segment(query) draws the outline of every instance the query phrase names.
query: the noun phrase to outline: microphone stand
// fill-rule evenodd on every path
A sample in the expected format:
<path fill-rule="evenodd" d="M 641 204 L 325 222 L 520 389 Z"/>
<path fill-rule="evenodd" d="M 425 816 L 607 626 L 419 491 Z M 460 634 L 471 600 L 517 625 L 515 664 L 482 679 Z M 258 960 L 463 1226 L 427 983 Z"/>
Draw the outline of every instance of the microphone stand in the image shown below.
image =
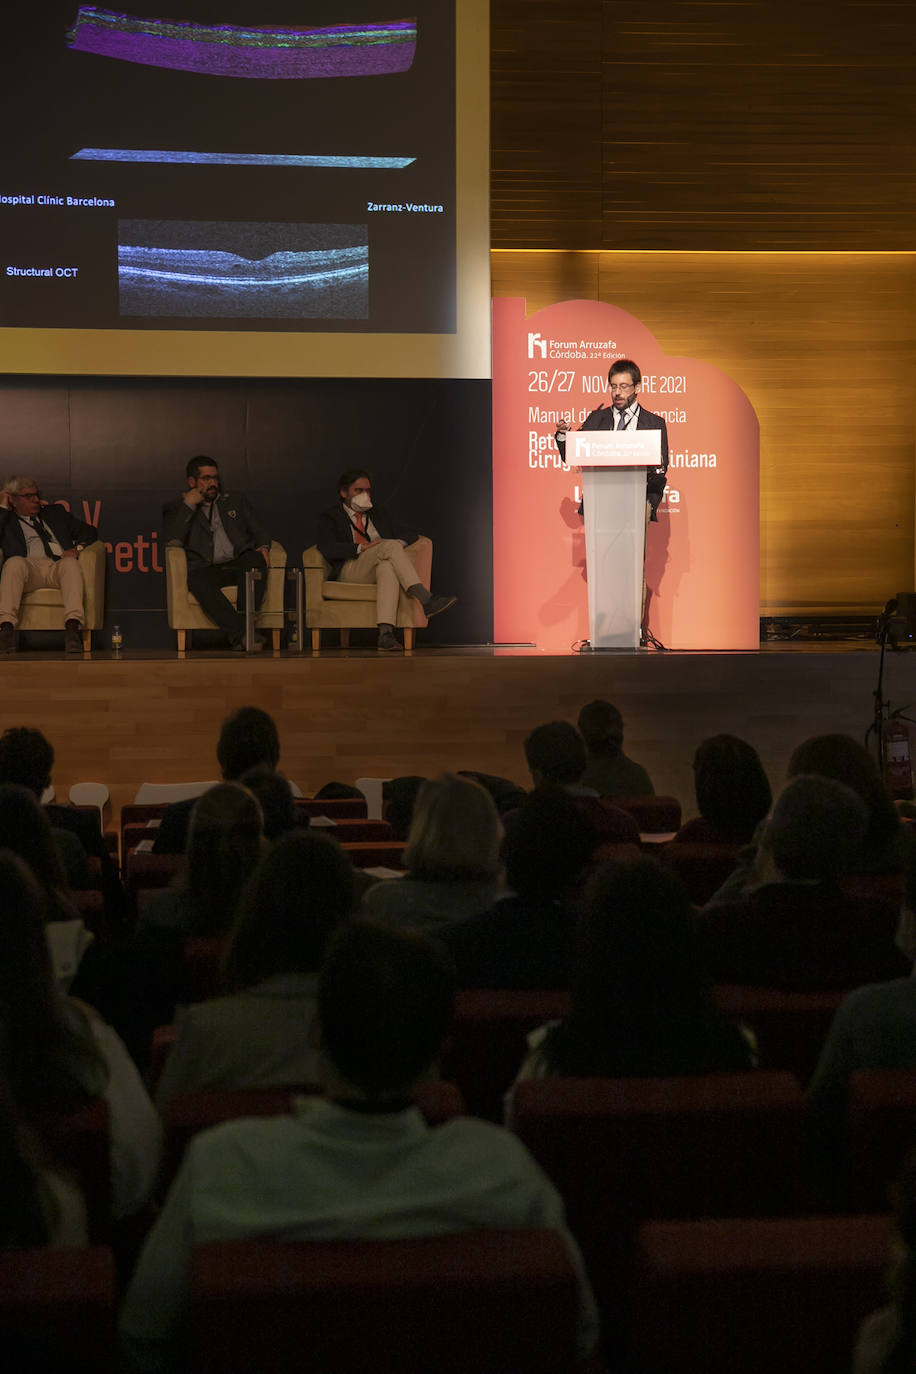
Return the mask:
<path fill-rule="evenodd" d="M 913 718 L 905 714 L 910 708 L 909 704 L 892 711 L 890 701 L 884 699 L 884 673 L 886 652 L 889 641 L 893 650 L 898 650 L 898 643 L 890 631 L 890 621 L 898 607 L 897 598 L 890 598 L 887 602 L 878 622 L 876 638 L 880 645 L 878 676 L 874 696 L 874 718 L 865 735 L 864 742 L 867 749 L 870 737 L 874 732 L 881 778 L 885 779 L 887 756 L 885 725 L 892 720 L 904 720 L 910 723 L 916 723 Z"/>

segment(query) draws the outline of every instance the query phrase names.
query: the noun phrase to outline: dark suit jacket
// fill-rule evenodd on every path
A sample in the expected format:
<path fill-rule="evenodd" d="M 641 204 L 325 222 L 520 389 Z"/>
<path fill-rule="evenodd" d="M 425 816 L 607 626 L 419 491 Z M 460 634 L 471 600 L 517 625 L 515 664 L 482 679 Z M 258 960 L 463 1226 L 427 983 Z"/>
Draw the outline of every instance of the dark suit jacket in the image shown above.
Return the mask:
<path fill-rule="evenodd" d="M 338 501 L 320 513 L 318 521 L 317 548 L 331 565 L 330 581 L 336 579 L 344 563 L 358 556 L 353 524 L 342 501 Z M 405 544 L 412 544 L 418 537 L 417 532 L 396 522 L 382 506 L 374 505 L 368 515 L 380 538 L 403 540 Z"/>
<path fill-rule="evenodd" d="M 51 504 L 42 507 L 39 513 L 43 522 L 51 531 L 63 550 L 75 549 L 79 545 L 87 545 L 99 539 L 97 530 L 74 516 L 61 505 Z M 0 506 L 0 544 L 4 557 L 28 556 L 28 546 L 16 512 Z"/>
<path fill-rule="evenodd" d="M 163 506 L 163 543 L 179 543 L 185 549 L 189 564 L 211 564 L 213 560 L 213 537 L 208 517 L 203 513 L 202 506 L 189 507 L 181 497 Z M 216 499 L 223 527 L 232 544 L 234 556 L 270 545 L 270 535 L 245 497 L 239 493 L 225 492 Z"/>
<path fill-rule="evenodd" d="M 651 520 L 657 520 L 656 511 L 664 493 L 665 479 L 669 461 L 669 451 L 666 422 L 664 417 L 644 409 L 640 403 L 637 417 L 636 430 L 656 429 L 661 431 L 661 448 L 662 466 L 647 469 L 647 499 L 652 508 Z M 588 415 L 581 425 L 581 430 L 613 430 L 616 413 L 613 406 L 602 405 Z M 565 461 L 565 437 L 557 433 L 555 437 L 561 456 Z"/>

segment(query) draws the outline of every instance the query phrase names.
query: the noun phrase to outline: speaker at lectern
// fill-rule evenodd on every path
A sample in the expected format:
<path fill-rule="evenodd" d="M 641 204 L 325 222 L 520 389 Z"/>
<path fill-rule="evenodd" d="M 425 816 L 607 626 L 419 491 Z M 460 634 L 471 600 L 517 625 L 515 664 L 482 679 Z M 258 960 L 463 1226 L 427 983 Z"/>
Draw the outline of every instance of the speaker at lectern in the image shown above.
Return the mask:
<path fill-rule="evenodd" d="M 582 469 L 590 641 L 593 649 L 638 648 L 643 604 L 644 561 L 647 514 L 646 489 L 646 469 L 661 467 L 661 431 L 656 429 L 613 431 L 569 431 L 566 435 L 566 463 Z"/>

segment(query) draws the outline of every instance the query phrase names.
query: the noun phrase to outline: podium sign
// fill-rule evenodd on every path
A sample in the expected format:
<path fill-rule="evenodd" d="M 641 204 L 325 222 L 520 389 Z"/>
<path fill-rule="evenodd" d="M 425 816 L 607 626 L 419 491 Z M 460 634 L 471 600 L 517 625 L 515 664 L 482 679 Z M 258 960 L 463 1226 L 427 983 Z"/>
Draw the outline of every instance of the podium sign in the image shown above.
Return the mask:
<path fill-rule="evenodd" d="M 586 467 L 625 467 L 629 466 L 654 467 L 661 466 L 661 431 L 648 429 L 640 430 L 633 429 L 621 431 L 601 430 L 569 431 L 566 436 L 566 461 L 569 466 Z"/>
<path fill-rule="evenodd" d="M 643 609 L 646 514 L 646 468 L 661 466 L 661 434 L 659 430 L 575 431 L 566 436 L 566 463 L 583 468 L 583 498 L 585 522 L 586 564 L 590 644 L 593 649 L 636 649 L 639 644 Z"/>

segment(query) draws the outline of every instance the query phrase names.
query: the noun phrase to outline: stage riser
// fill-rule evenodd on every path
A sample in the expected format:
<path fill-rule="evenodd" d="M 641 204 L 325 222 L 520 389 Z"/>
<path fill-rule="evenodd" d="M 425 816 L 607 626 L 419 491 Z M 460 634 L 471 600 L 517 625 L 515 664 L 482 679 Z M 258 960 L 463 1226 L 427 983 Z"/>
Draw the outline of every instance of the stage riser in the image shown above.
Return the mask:
<path fill-rule="evenodd" d="M 616 702 L 627 725 L 626 749 L 647 766 L 658 791 L 679 796 L 688 815 L 693 811 L 692 755 L 700 739 L 723 730 L 744 737 L 758 748 L 775 790 L 783 784 L 788 757 L 797 743 L 811 734 L 843 730 L 861 739 L 872 717 L 877 651 L 774 651 L 742 655 L 674 655 L 652 654 L 573 656 L 438 654 L 392 659 L 327 654 L 319 658 L 144 660 L 72 662 L 18 658 L 4 664 L 0 725 L 34 725 L 49 735 L 57 754 L 53 781 L 61 797 L 75 780 L 108 782 L 115 808 L 131 800 L 140 783 L 216 777 L 215 743 L 221 722 L 235 708 L 254 703 L 274 715 L 280 731 L 283 770 L 308 793 L 327 781 L 471 767 L 528 783 L 521 744 L 532 727 L 549 719 L 575 719 L 581 705 L 599 695 Z M 916 657 L 899 653 L 889 657 L 884 690 L 896 708 L 916 699 Z"/>

